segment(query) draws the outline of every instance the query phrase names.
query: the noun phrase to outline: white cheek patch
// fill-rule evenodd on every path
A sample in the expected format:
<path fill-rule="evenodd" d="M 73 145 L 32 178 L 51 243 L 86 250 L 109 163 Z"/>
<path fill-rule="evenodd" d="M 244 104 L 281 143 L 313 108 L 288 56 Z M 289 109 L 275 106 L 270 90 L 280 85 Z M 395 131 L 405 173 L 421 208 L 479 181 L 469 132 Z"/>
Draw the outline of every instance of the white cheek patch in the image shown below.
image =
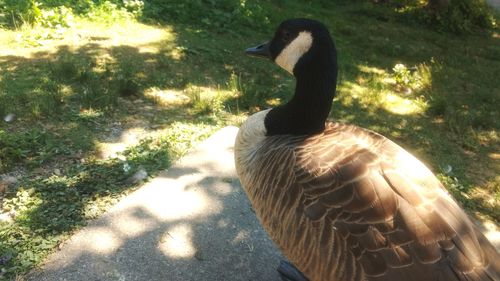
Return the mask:
<path fill-rule="evenodd" d="M 295 39 L 282 50 L 280 54 L 276 57 L 275 62 L 290 73 L 293 74 L 293 70 L 295 65 L 302 55 L 306 53 L 310 48 L 312 44 L 313 40 L 311 33 L 306 31 L 302 31 Z"/>

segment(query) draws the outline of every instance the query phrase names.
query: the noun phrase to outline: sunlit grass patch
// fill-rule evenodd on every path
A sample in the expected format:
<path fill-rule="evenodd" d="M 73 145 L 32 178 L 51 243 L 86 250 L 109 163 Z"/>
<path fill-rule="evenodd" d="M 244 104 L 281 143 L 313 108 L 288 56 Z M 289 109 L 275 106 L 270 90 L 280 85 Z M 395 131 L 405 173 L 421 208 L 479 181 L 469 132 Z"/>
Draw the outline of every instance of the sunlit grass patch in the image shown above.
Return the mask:
<path fill-rule="evenodd" d="M 348 105 L 352 104 L 354 100 L 364 107 L 369 110 L 383 109 L 389 112 L 400 115 L 419 114 L 425 113 L 428 108 L 427 97 L 427 92 L 432 85 L 432 77 L 430 68 L 427 64 L 423 63 L 409 69 L 405 64 L 396 64 L 391 71 L 362 65 L 358 65 L 359 73 L 355 81 L 343 81 L 339 86 L 340 100 L 343 104 Z"/>
<path fill-rule="evenodd" d="M 154 87 L 144 91 L 144 96 L 153 100 L 157 103 L 163 106 L 180 106 L 185 105 L 189 102 L 189 98 L 183 91 L 170 89 L 160 89 L 156 87 Z"/>
<path fill-rule="evenodd" d="M 181 90 L 173 89 L 160 89 L 157 87 L 153 87 L 144 91 L 144 96 L 166 107 L 181 106 L 185 106 L 191 114 L 202 115 L 218 114 L 229 110 L 226 110 L 226 103 L 231 99 L 237 99 L 242 97 L 240 79 L 232 72 L 228 80 L 225 84 L 214 87 L 204 87 L 191 84 L 187 84 L 185 88 Z"/>
<path fill-rule="evenodd" d="M 395 94 L 391 93 L 387 93 L 384 98 L 383 108 L 393 113 L 401 115 L 416 114 L 421 113 L 425 111 L 427 107 L 426 101 L 422 97 L 418 97 L 414 99 L 405 98 Z"/>
<path fill-rule="evenodd" d="M 453 194 L 455 198 L 458 198 L 462 205 L 470 210 L 474 210 L 482 215 L 487 214 L 496 221 L 500 221 L 500 176 L 495 176 L 483 186 L 468 186 L 461 183 L 456 177 L 453 172 L 447 173 L 449 174 L 443 173 L 438 174 L 438 177 L 443 183 L 449 191 Z"/>
<path fill-rule="evenodd" d="M 85 120 L 90 120 L 98 118 L 103 116 L 103 112 L 102 111 L 91 108 L 87 109 L 82 109 L 78 114 L 79 117 Z"/>
<path fill-rule="evenodd" d="M 0 67 L 4 73 L 0 77 L 2 83 L 0 87 L 0 115 L 14 113 L 19 116 L 26 115 L 41 117 L 52 114 L 56 114 L 63 108 L 71 103 L 76 102 L 87 108 L 103 108 L 112 105 L 121 96 L 140 95 L 143 81 L 149 80 L 145 64 L 153 67 L 159 63 L 153 56 L 161 52 L 165 53 L 169 60 L 182 59 L 176 51 L 175 34 L 170 27 L 155 27 L 129 21 L 107 25 L 79 19 L 72 27 L 65 29 L 58 38 L 52 37 L 34 46 L 25 44 L 24 36 L 36 36 L 41 33 L 55 31 L 42 27 L 18 31 L 17 41 L 11 42 L 12 36 L 5 36 L 5 48 L 0 49 L 0 59 L 3 63 Z M 12 31 L 0 31 L 8 34 Z"/>
<path fill-rule="evenodd" d="M 188 96 L 191 109 L 194 114 L 216 114 L 221 113 L 224 109 L 224 104 L 227 99 L 236 97 L 237 93 L 230 90 L 207 88 L 209 87 L 202 87 L 191 85 L 185 90 L 186 95 Z"/>
<path fill-rule="evenodd" d="M 59 46 L 67 46 L 73 49 L 90 44 L 105 48 L 116 46 L 130 46 L 137 47 L 142 52 L 158 52 L 160 46 L 154 43 L 163 42 L 173 42 L 176 38 L 175 34 L 169 26 L 158 27 L 146 25 L 132 21 L 117 22 L 106 24 L 85 19 L 79 19 L 73 26 L 59 30 L 45 27 L 25 27 L 18 31 L 0 30 L 0 36 L 1 42 L 4 47 L 0 50 L 0 56 L 14 55 L 28 57 L 33 57 L 35 53 L 40 52 L 53 53 Z"/>
<path fill-rule="evenodd" d="M 157 133 L 157 137 L 162 141 L 166 141 L 171 143 L 170 152 L 173 158 L 176 159 L 187 153 L 195 144 L 211 135 L 219 126 L 215 125 L 211 125 L 206 123 L 200 123 L 174 122 L 166 131 Z"/>

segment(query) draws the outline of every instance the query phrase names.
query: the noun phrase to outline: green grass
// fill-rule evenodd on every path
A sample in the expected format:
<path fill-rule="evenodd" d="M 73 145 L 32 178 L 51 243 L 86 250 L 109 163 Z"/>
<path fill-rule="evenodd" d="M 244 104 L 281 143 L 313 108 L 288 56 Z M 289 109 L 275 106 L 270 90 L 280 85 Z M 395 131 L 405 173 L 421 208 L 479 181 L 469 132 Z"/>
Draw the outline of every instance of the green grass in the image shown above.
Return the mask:
<path fill-rule="evenodd" d="M 168 166 L 197 142 L 224 125 L 240 123 L 248 114 L 285 102 L 293 92 L 294 78 L 269 62 L 244 56 L 243 49 L 269 39 L 279 21 L 292 17 L 311 17 L 326 23 L 335 39 L 339 54 L 340 72 L 337 95 L 330 118 L 375 130 L 394 140 L 413 153 L 439 175 L 451 192 L 472 214 L 500 222 L 499 114 L 500 40 L 499 30 L 481 34 L 462 36 L 440 33 L 404 20 L 390 9 L 369 3 L 340 1 L 256 1 L 243 6 L 241 1 L 222 1 L 189 1 L 183 2 L 147 1 L 141 11 L 134 9 L 132 14 L 112 6 L 96 8 L 84 16 L 75 16 L 69 26 L 60 28 L 42 26 L 0 31 L 0 117 L 13 113 L 17 118 L 10 123 L 0 121 L 0 174 L 21 174 L 19 181 L 10 185 L 3 195 L 2 213 L 12 216 L 11 222 L 0 222 L 0 275 L 8 279 L 21 275 L 39 263 L 74 231 L 139 185 L 129 180 L 136 171 L 143 169 L 151 176 Z M 138 139 L 119 146 L 130 134 Z M 189 12 L 210 10 L 215 12 L 198 14 Z"/>

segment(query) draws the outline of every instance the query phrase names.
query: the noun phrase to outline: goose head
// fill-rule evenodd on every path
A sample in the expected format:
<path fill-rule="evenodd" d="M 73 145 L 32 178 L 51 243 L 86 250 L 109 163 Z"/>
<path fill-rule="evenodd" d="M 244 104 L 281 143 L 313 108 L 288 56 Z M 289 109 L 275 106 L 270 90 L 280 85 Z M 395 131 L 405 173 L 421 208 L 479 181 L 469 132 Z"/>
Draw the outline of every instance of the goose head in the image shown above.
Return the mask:
<path fill-rule="evenodd" d="M 272 109 L 265 119 L 265 124 L 267 135 L 286 134 L 292 134 L 296 135 L 320 133 L 324 128 L 325 121 L 328 116 L 334 96 L 338 69 L 336 49 L 328 30 L 323 24 L 315 20 L 298 18 L 287 20 L 281 23 L 270 41 L 251 48 L 246 49 L 246 53 L 252 56 L 267 58 L 273 61 L 282 68 L 294 75 L 297 81 L 295 93 L 292 99 L 285 104 Z"/>
<path fill-rule="evenodd" d="M 277 29 L 273 38 L 269 41 L 252 48 L 245 49 L 247 54 L 258 57 L 268 58 L 293 75 L 300 77 L 305 72 L 331 71 L 336 73 L 337 68 L 336 57 L 336 50 L 332 39 L 326 27 L 321 23 L 317 21 L 309 19 L 290 19 L 281 23 Z M 335 80 L 337 77 L 330 77 Z"/>

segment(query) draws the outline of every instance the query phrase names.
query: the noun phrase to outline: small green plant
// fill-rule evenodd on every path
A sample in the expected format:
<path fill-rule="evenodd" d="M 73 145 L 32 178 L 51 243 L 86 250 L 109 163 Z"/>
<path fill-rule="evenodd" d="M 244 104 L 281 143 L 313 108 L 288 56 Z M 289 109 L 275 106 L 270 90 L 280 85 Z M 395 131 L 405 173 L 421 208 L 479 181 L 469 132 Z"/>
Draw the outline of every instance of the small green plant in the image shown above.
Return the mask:
<path fill-rule="evenodd" d="M 42 26 L 52 28 L 58 28 L 71 27 L 74 23 L 74 15 L 72 9 L 64 6 L 48 9 L 41 9 L 41 16 L 39 21 Z"/>
<path fill-rule="evenodd" d="M 40 18 L 42 14 L 38 3 L 34 0 L 4 0 L 4 11 L 7 22 L 10 26 L 19 27 L 25 24 L 35 24 Z"/>
<path fill-rule="evenodd" d="M 430 67 L 424 63 L 418 65 L 413 67 L 409 68 L 404 64 L 398 63 L 393 68 L 393 78 L 396 83 L 396 90 L 405 92 L 410 93 L 415 90 L 423 90 L 430 87 L 431 81 L 431 77 Z"/>
<path fill-rule="evenodd" d="M 409 21 L 418 21 L 426 24 L 430 27 L 436 30 L 445 31 L 456 33 L 471 33 L 480 30 L 484 30 L 494 28 L 497 24 L 493 11 L 488 6 L 485 0 L 450 0 L 446 1 L 434 0 L 407 0 L 403 1 L 397 1 L 397 11 L 405 16 Z"/>
<path fill-rule="evenodd" d="M 39 129 L 32 129 L 24 132 L 14 133 L 10 133 L 0 129 L 0 173 L 8 171 L 17 165 L 26 165 L 29 167 L 36 167 L 51 160 L 55 155 L 68 154 L 70 151 L 63 141 L 52 135 Z"/>
<path fill-rule="evenodd" d="M 70 1 L 56 0 L 4 0 L 3 6 L 0 1 L 0 11 L 3 10 L 4 16 L 7 26 L 18 28 L 24 25 L 40 25 L 51 28 L 69 27 L 73 24 L 75 14 L 92 18 L 94 20 L 111 23 L 113 21 L 135 17 L 137 18 L 141 16 L 144 5 L 143 1 L 137 0 L 127 0 L 123 1 L 119 0 L 110 1 L 94 0 L 74 0 Z"/>
<path fill-rule="evenodd" d="M 238 96 L 241 95 L 242 89 L 242 85 L 240 76 L 237 75 L 233 72 L 232 72 L 229 78 L 227 85 L 230 91 L 234 93 L 234 94 Z"/>
<path fill-rule="evenodd" d="M 410 71 L 407 67 L 406 65 L 399 63 L 394 66 L 393 69 L 394 74 L 394 78 L 397 84 L 403 86 L 409 86 L 413 79 L 411 78 L 413 78 Z"/>
<path fill-rule="evenodd" d="M 440 25 L 444 29 L 446 29 L 456 33 L 471 32 L 475 31 L 477 29 L 488 29 L 496 26 L 496 21 L 490 9 L 487 5 L 486 1 L 482 0 L 452 0 L 447 7 L 437 10 L 430 14 L 430 19 L 432 23 Z"/>
<path fill-rule="evenodd" d="M 119 93 L 116 88 L 112 87 L 112 79 L 107 72 L 100 73 L 90 69 L 86 69 L 81 72 L 77 78 L 77 82 L 80 84 L 78 94 L 72 96 L 72 99 L 84 108 L 106 108 L 112 105 L 116 104 Z"/>
<path fill-rule="evenodd" d="M 144 5 L 144 1 L 140 0 L 123 0 L 123 3 L 125 8 L 129 13 L 133 14 L 136 18 L 140 18 L 143 14 Z"/>
<path fill-rule="evenodd" d="M 203 115 L 211 114 L 216 115 L 223 111 L 224 107 L 224 96 L 222 92 L 193 86 L 189 86 L 186 93 L 190 100 L 191 107 L 194 114 Z"/>
<path fill-rule="evenodd" d="M 189 23 L 213 29 L 222 30 L 234 29 L 235 25 L 242 26 L 252 26 L 253 29 L 265 27 L 270 21 L 267 12 L 262 3 L 255 1 L 210 0 L 204 1 L 197 0 L 177 1 L 150 0 L 144 2 L 144 10 L 143 14 L 145 18 L 150 19 L 168 22 L 172 21 Z"/>
<path fill-rule="evenodd" d="M 127 9 L 121 5 L 114 3 L 110 1 L 105 1 L 98 5 L 94 6 L 94 8 L 90 9 L 87 15 L 90 18 L 95 21 L 107 23 L 111 23 L 116 22 L 120 20 L 133 18 L 134 14 L 127 11 Z"/>
<path fill-rule="evenodd" d="M 139 144 L 127 150 L 123 154 L 127 160 L 127 164 L 128 168 L 125 169 L 128 174 L 131 171 L 135 171 L 141 167 L 142 167 L 149 171 L 154 171 L 166 168 L 170 164 L 171 158 L 169 154 L 170 148 L 171 143 L 162 138 L 150 138 L 152 137 L 141 140 Z M 130 169 L 130 171 L 126 170 Z"/>

